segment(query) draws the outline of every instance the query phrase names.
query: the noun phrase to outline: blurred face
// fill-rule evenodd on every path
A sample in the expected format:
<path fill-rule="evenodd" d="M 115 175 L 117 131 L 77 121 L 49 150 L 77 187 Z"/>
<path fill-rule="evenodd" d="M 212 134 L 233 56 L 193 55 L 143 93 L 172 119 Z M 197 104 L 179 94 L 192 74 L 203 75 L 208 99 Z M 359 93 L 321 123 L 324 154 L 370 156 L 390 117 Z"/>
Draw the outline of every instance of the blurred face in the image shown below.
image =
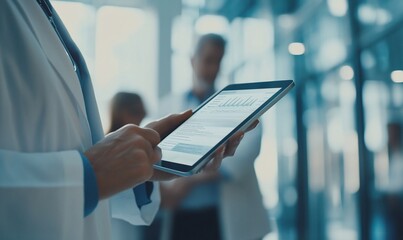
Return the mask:
<path fill-rule="evenodd" d="M 400 123 L 389 123 L 387 127 L 388 131 L 388 142 L 390 147 L 395 148 L 399 148 L 401 144 L 401 127 Z"/>
<path fill-rule="evenodd" d="M 140 125 L 145 116 L 146 115 L 128 115 L 126 119 L 126 124 L 131 124 Z"/>
<path fill-rule="evenodd" d="M 195 55 L 192 59 L 192 64 L 195 76 L 194 83 L 196 90 L 202 91 L 214 88 L 214 83 L 216 79 L 220 69 L 220 65 L 224 54 L 224 49 L 210 42 L 206 42 L 202 47 L 199 52 L 199 53 Z"/>
<path fill-rule="evenodd" d="M 145 106 L 144 108 L 143 104 L 137 104 L 135 108 L 136 109 L 134 113 L 129 111 L 126 111 L 122 113 L 122 120 L 124 124 L 131 124 L 140 125 L 140 124 L 145 117 L 146 115 Z"/>

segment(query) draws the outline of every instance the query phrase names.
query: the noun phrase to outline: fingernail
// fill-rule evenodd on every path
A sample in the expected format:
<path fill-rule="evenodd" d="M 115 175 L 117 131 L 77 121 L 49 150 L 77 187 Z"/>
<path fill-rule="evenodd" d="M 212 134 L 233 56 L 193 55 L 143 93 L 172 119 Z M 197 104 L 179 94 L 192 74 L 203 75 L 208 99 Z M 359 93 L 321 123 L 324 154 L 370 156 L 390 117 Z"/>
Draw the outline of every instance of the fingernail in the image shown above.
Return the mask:
<path fill-rule="evenodd" d="M 188 109 L 184 111 L 179 114 L 184 114 L 190 111 L 192 111 L 192 109 Z"/>
<path fill-rule="evenodd" d="M 236 146 L 237 144 L 238 146 L 244 137 L 244 134 L 242 134 L 236 142 Z"/>

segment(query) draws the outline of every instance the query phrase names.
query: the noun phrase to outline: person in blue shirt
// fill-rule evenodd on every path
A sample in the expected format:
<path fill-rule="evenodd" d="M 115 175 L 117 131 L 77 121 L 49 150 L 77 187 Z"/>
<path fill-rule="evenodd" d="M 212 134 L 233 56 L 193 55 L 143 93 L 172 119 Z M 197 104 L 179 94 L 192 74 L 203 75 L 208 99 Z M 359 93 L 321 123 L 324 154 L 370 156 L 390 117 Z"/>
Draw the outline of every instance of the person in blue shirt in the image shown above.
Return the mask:
<path fill-rule="evenodd" d="M 162 208 L 172 212 L 171 220 L 166 216 L 164 226 L 171 226 L 169 235 L 171 240 L 201 239 L 217 240 L 221 239 L 236 240 L 262 239 L 270 230 L 267 211 L 264 207 L 254 168 L 254 162 L 260 152 L 262 129 L 259 124 L 254 130 L 244 137 L 237 151 L 230 161 L 224 163 L 220 171 L 208 172 L 185 178 L 178 179 L 161 184 L 161 190 Z M 222 36 L 212 33 L 201 36 L 196 45 L 191 61 L 193 71 L 192 88 L 183 94 L 166 96 L 160 103 L 160 114 L 163 115 L 171 111 L 180 111 L 184 109 L 195 108 L 216 92 L 215 83 L 220 70 L 226 47 L 226 41 Z M 170 225 L 165 223 L 171 221 Z"/>

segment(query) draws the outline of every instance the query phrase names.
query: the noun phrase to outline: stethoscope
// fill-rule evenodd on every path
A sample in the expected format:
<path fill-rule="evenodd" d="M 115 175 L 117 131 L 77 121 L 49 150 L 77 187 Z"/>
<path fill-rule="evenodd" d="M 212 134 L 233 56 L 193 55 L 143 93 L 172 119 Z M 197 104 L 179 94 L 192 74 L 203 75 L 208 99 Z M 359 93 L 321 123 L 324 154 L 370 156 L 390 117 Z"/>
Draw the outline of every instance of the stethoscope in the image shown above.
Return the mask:
<path fill-rule="evenodd" d="M 77 66 L 64 41 L 62 37 L 57 28 L 57 26 L 54 20 L 52 11 L 49 3 L 48 0 L 37 0 L 38 3 L 41 7 L 48 19 L 55 31 L 62 44 L 64 47 L 66 53 L 72 62 L 74 71 L 77 72 Z"/>

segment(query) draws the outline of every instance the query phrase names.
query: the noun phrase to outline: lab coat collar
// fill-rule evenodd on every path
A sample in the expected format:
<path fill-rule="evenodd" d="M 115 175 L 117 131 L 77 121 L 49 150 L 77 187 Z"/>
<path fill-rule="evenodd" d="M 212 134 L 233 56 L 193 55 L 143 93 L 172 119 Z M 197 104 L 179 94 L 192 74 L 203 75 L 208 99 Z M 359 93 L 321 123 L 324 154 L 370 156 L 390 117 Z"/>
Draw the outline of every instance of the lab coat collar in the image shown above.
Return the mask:
<path fill-rule="evenodd" d="M 34 35 L 52 67 L 57 73 L 62 80 L 64 85 L 68 90 L 76 101 L 82 113 L 86 116 L 84 101 L 78 77 L 74 70 L 70 59 L 64 47 L 44 12 L 36 1 L 26 1 L 23 5 L 16 1 L 16 4 L 21 8 L 21 12 L 25 14 L 24 18 Z M 31 11 L 39 11 L 39 14 L 27 14 Z M 31 22 L 37 22 L 41 24 L 32 25 Z"/>

